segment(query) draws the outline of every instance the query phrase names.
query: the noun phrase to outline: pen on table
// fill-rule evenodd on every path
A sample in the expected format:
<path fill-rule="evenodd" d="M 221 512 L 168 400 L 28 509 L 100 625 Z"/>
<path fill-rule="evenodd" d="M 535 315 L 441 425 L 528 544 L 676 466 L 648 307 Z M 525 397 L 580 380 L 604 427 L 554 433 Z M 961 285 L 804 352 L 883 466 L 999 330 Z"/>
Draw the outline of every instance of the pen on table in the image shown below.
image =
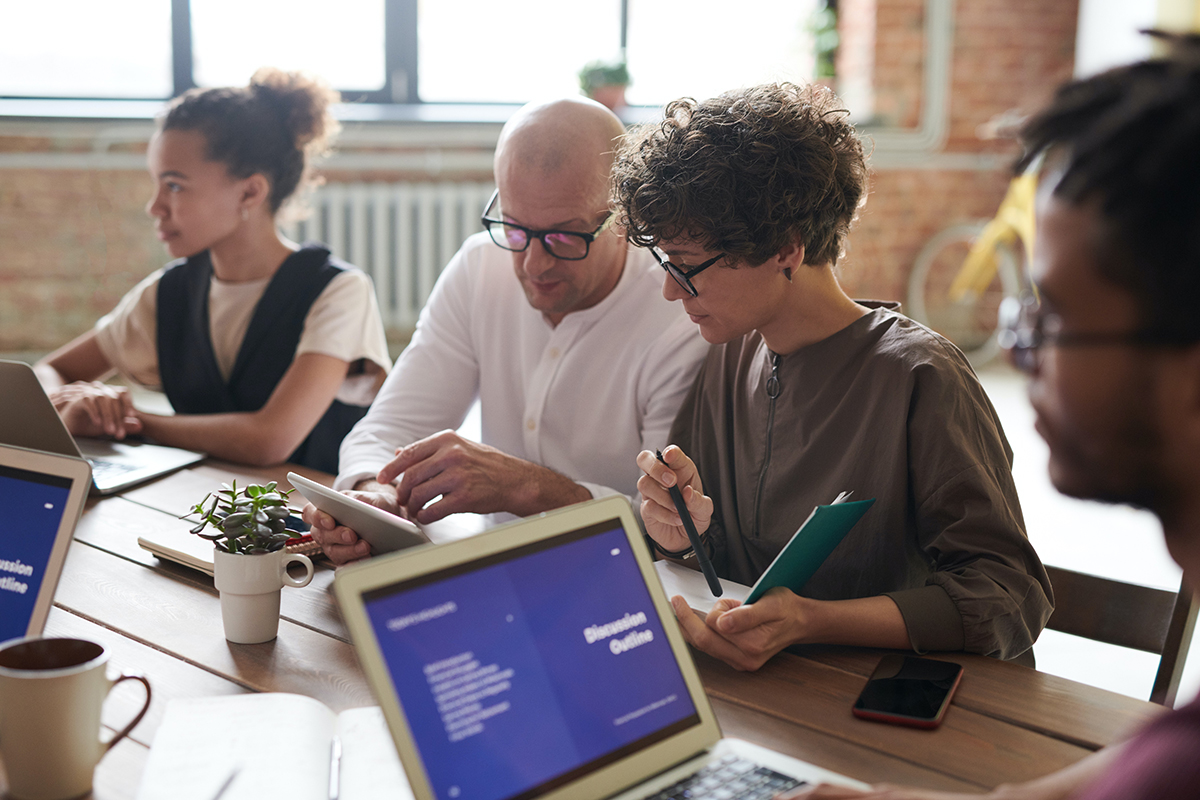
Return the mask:
<path fill-rule="evenodd" d="M 340 764 L 342 751 L 340 738 L 334 738 L 331 744 L 330 771 L 328 794 L 329 800 L 338 800 L 340 793 Z"/>
<path fill-rule="evenodd" d="M 237 765 L 229 774 L 213 796 L 210 800 L 220 800 L 224 795 L 239 773 L 241 769 L 241 765 Z"/>
<path fill-rule="evenodd" d="M 703 574 L 714 597 L 719 597 L 723 594 L 723 590 L 712 564 L 703 548 L 692 518 L 683 498 L 681 491 L 677 485 L 671 485 L 668 489 Z M 668 466 L 660 450 L 656 450 L 656 458 L 663 464 Z"/>

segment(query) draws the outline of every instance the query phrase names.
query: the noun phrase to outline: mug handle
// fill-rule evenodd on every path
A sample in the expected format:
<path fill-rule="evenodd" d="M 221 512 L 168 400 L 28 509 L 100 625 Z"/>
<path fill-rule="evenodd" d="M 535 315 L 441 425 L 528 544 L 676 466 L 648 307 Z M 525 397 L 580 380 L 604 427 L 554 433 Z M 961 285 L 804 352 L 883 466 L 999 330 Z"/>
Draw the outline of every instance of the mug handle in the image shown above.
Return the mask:
<path fill-rule="evenodd" d="M 143 706 L 136 716 L 106 744 L 104 752 L 106 753 L 122 739 L 126 737 L 143 718 L 151 704 L 152 693 L 149 681 L 143 675 L 129 674 L 121 674 L 119 678 L 110 685 L 110 690 L 123 681 L 130 680 L 140 681 L 146 689 L 146 698 Z"/>
<path fill-rule="evenodd" d="M 314 574 L 314 567 L 312 561 L 306 556 L 302 554 L 289 554 L 282 560 L 282 569 L 281 580 L 284 585 L 299 588 L 306 586 L 311 582 Z M 289 573 L 287 568 L 290 563 L 299 563 L 304 565 L 306 570 L 305 576 L 300 579 L 293 578 Z"/>

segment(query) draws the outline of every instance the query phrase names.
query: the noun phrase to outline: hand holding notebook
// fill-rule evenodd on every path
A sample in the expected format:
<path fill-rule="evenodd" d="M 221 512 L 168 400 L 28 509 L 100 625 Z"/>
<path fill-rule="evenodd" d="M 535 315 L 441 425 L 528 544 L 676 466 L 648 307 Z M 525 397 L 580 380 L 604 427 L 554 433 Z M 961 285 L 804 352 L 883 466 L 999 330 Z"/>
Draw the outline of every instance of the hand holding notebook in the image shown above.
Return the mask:
<path fill-rule="evenodd" d="M 752 603 L 775 586 L 783 586 L 797 593 L 875 500 L 847 503 L 850 492 L 843 492 L 829 505 L 816 508 L 752 588 L 732 581 L 721 579 L 724 595 L 745 604 Z M 714 599 L 706 589 L 704 581 L 696 571 L 668 561 L 657 561 L 655 565 L 668 597 L 682 595 L 691 608 L 707 615 L 713 607 Z M 821 509 L 837 509 L 832 513 Z"/>
<path fill-rule="evenodd" d="M 830 505 L 818 505 L 752 587 L 744 603 L 752 604 L 772 588 L 781 586 L 798 593 L 851 529 L 874 503 L 875 499 L 848 502 L 849 492 L 842 492 Z"/>

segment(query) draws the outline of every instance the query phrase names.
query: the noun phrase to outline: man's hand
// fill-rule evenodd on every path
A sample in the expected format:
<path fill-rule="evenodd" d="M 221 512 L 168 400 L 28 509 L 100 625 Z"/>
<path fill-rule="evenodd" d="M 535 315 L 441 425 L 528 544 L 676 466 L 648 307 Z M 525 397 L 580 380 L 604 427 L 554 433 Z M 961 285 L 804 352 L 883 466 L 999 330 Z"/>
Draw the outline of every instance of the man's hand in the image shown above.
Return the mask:
<path fill-rule="evenodd" d="M 134 409 L 130 395 L 125 387 L 111 386 L 98 381 L 69 383 L 51 392 L 50 398 L 68 430 L 75 436 L 96 437 L 106 436 L 119 440 L 142 431 L 142 423 Z"/>
<path fill-rule="evenodd" d="M 703 487 L 694 463 L 678 446 L 670 445 L 663 452 L 664 464 L 649 450 L 642 451 L 637 457 L 637 465 L 645 473 L 639 480 L 637 486 L 642 497 L 641 514 L 647 533 L 665 550 L 673 552 L 683 550 L 691 545 L 668 488 L 674 485 L 681 486 L 681 493 L 698 533 L 702 534 L 708 529 L 713 513 L 713 501 L 703 493 Z"/>
<path fill-rule="evenodd" d="M 370 554 L 370 544 L 360 538 L 354 530 L 337 522 L 333 517 L 309 503 L 303 508 L 302 517 L 310 526 L 310 534 L 316 542 L 320 544 L 324 553 L 334 564 L 339 565 L 365 558 Z M 395 488 L 389 485 L 382 485 L 372 481 L 360 481 L 355 490 L 343 491 L 343 494 L 399 516 L 404 516 L 396 498 Z"/>
<path fill-rule="evenodd" d="M 755 671 L 782 649 L 803 639 L 805 612 L 803 605 L 806 601 L 788 590 L 777 586 L 752 605 L 742 605 L 739 601 L 726 598 L 717 601 L 706 618 L 689 608 L 683 597 L 674 597 L 671 602 L 686 639 L 691 645 L 723 661 L 738 670 Z"/>
<path fill-rule="evenodd" d="M 404 474 L 396 488 L 396 502 L 408 510 L 410 518 L 422 523 L 429 523 L 459 512 L 486 513 L 505 512 L 524 516 L 591 499 L 590 491 L 570 479 L 544 467 L 508 455 L 494 448 L 465 439 L 452 431 L 446 430 L 398 449 L 395 458 L 378 472 L 377 481 L 382 484 L 390 484 Z"/>

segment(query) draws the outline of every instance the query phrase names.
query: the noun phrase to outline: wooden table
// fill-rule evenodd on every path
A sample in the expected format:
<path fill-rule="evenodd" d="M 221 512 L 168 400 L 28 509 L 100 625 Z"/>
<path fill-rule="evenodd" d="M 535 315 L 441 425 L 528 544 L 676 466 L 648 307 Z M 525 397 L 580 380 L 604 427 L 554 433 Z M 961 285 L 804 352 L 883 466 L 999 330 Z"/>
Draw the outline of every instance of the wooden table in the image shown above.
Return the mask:
<path fill-rule="evenodd" d="M 224 640 L 217 594 L 208 576 L 155 558 L 137 545 L 137 536 L 149 531 L 190 526 L 176 517 L 223 481 L 282 481 L 287 468 L 253 469 L 211 461 L 115 496 L 89 503 L 72 544 L 45 634 L 90 639 L 108 647 L 115 668 L 147 674 L 155 688 L 151 710 L 132 735 L 109 753 L 96 771 L 95 798 L 134 798 L 154 735 L 169 699 L 279 690 L 314 696 L 336 711 L 374 703 L 330 590 L 334 570 L 320 566 L 308 588 L 284 590 L 279 638 L 263 645 L 233 645 Z M 963 682 L 941 728 L 932 732 L 859 721 L 849 709 L 878 659 L 879 651 L 809 646 L 800 655 L 783 653 L 755 674 L 742 674 L 698 653 L 699 669 L 724 731 L 868 782 L 885 781 L 951 790 L 982 790 L 1004 782 L 1026 780 L 1069 765 L 1162 710 L 1151 704 L 995 660 L 959 654 L 943 657 L 965 666 Z M 114 690 L 104 709 L 104 724 L 116 729 L 133 715 L 142 702 L 142 690 L 127 682 Z M 330 476 L 298 470 L 328 484 Z"/>

